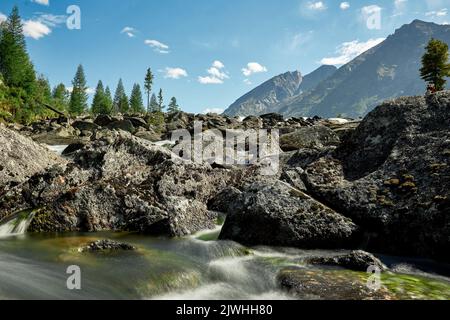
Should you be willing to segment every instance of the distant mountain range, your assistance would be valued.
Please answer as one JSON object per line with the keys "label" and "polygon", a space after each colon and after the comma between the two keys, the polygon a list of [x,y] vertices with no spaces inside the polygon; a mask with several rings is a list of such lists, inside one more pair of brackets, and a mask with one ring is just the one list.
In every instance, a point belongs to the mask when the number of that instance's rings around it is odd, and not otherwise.
{"label": "distant mountain range", "polygon": [[250,92],[239,99],[226,110],[225,114],[232,116],[238,116],[259,115],[270,112],[276,112],[289,116],[351,117],[355,118],[364,116],[384,100],[401,96],[421,95],[425,92],[426,84],[420,77],[421,58],[424,53],[425,47],[429,40],[433,37],[450,44],[450,26],[431,23],[416,20],[411,23],[403,26],[381,43],[357,57],[347,64],[338,69],[331,66],[323,66],[305,77],[301,76],[300,72],[290,72],[273,78]]}

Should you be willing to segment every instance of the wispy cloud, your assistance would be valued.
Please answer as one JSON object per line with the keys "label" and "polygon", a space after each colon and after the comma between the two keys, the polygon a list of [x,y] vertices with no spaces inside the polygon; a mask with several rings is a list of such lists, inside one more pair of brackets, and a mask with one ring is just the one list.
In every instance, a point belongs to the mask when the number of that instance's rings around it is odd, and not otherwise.
{"label": "wispy cloud", "polygon": [[132,27],[127,26],[125,27],[121,30],[121,34],[125,34],[129,37],[132,38],[136,37],[137,30],[136,29]]}
{"label": "wispy cloud", "polygon": [[447,16],[448,13],[448,9],[446,8],[441,9],[436,11],[430,11],[425,13],[426,16],[429,17],[443,17]]}
{"label": "wispy cloud", "polygon": [[162,72],[164,72],[164,78],[175,79],[179,79],[183,77],[187,77],[188,75],[187,71],[181,68],[176,68],[166,67],[164,71],[163,69]]}
{"label": "wispy cloud", "polygon": [[162,54],[166,54],[170,53],[169,48],[169,46],[157,40],[145,40],[144,43],[152,48],[153,48],[154,51]]}
{"label": "wispy cloud", "polygon": [[67,17],[66,15],[62,15],[44,14],[45,13],[41,14],[35,19],[38,21],[50,27],[55,27],[58,25],[66,23]]}
{"label": "wispy cloud", "polygon": [[42,5],[49,6],[50,2],[49,4],[49,0],[31,0],[32,2]]}
{"label": "wispy cloud", "polygon": [[209,75],[198,77],[198,82],[202,84],[221,84],[225,81],[224,80],[229,78],[229,76],[225,70],[225,65],[220,61],[217,60],[212,63],[212,66],[208,69],[207,70],[207,74]]}
{"label": "wispy cloud", "polygon": [[242,70],[241,70],[244,76],[248,77],[256,73],[263,73],[268,71],[266,67],[256,62],[249,62],[246,67],[242,68]]}
{"label": "wispy cloud", "polygon": [[321,60],[321,64],[328,65],[343,65],[349,62],[361,54],[379,44],[385,40],[385,38],[379,38],[377,39],[371,39],[365,42],[360,42],[357,40],[349,42],[344,43],[339,46],[336,52],[338,56],[325,58]]}

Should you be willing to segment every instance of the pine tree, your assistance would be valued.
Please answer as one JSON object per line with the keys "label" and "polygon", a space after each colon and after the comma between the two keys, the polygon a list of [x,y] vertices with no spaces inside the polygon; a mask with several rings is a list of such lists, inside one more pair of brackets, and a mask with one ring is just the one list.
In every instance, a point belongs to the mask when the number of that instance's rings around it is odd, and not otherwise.
{"label": "pine tree", "polygon": [[69,109],[70,114],[75,115],[79,115],[86,111],[88,106],[87,103],[88,98],[86,80],[83,67],[82,65],[79,65],[75,76],[72,82],[73,88],[71,94],[70,100]]}
{"label": "pine tree", "polygon": [[114,99],[113,104],[113,109],[115,113],[120,113],[124,114],[128,112],[129,110],[129,104],[127,96],[125,92],[124,86],[122,80],[123,79],[120,79],[116,90]]}
{"label": "pine tree", "polygon": [[105,90],[105,106],[108,111],[108,114],[111,114],[113,111],[113,101],[111,91],[108,85]]}
{"label": "pine tree", "polygon": [[36,77],[33,65],[27,53],[25,39],[23,33],[22,23],[17,6],[15,6],[12,11],[9,17],[5,22],[1,24],[0,29],[1,36],[0,39],[0,72],[3,76],[5,84],[10,87],[16,87],[24,89],[28,94],[32,94],[33,92]]}
{"label": "pine tree", "polygon": [[109,114],[111,110],[110,107],[109,100],[105,91],[104,88],[102,81],[100,80],[97,85],[96,90],[93,100],[91,112],[96,115],[101,114]]}
{"label": "pine tree", "polygon": [[163,93],[162,89],[160,89],[158,95],[158,110],[159,112],[163,112],[164,107],[165,109],[163,97]]}
{"label": "pine tree", "polygon": [[37,91],[39,94],[39,101],[42,102],[47,103],[47,104],[51,102],[52,97],[51,88],[50,84],[47,78],[42,75],[39,75],[37,81]]}
{"label": "pine tree", "polygon": [[69,101],[69,94],[64,84],[61,83],[54,88],[52,94],[52,105],[57,109],[61,111],[65,111],[68,109]]}
{"label": "pine tree", "polygon": [[168,106],[168,113],[175,113],[181,110],[179,106],[175,97],[172,97],[170,102]]}
{"label": "pine tree", "polygon": [[150,101],[150,107],[149,112],[157,112],[159,109],[159,105],[155,94],[152,94]]}
{"label": "pine tree", "polygon": [[147,71],[145,79],[144,88],[147,94],[147,111],[150,112],[150,96],[152,88],[153,82],[154,77],[150,68],[148,68]]}
{"label": "pine tree", "polygon": [[132,112],[136,113],[140,113],[144,112],[144,108],[143,104],[142,93],[139,84],[134,84],[131,95],[130,100],[130,108]]}
{"label": "pine tree", "polygon": [[448,62],[449,56],[448,52],[449,48],[447,44],[439,40],[431,39],[428,44],[426,48],[426,52],[422,58],[422,67],[420,70],[421,76],[425,81],[434,86],[435,90],[439,91],[444,90],[446,82],[445,78],[450,76],[450,65]]}

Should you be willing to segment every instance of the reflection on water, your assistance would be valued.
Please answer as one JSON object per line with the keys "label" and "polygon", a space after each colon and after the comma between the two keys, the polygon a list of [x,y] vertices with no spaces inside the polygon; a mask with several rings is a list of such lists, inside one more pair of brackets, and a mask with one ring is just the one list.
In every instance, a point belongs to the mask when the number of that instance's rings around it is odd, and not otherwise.
{"label": "reflection on water", "polygon": [[[303,264],[304,257],[314,254],[326,254],[320,251],[306,251],[290,249],[256,248],[249,249],[233,242],[216,240],[218,230],[180,239],[157,238],[123,233],[72,234],[62,235],[23,235],[0,239],[0,299],[7,299],[253,299],[272,300],[293,298],[278,288],[276,277],[280,269],[290,266],[312,270],[318,268]],[[411,296],[401,292],[405,298],[450,297],[450,283],[448,278],[418,271],[427,277],[426,286],[422,289],[423,280],[417,281],[416,277],[391,275],[385,280],[394,287],[398,278],[408,282],[407,290],[418,291]],[[99,254],[79,253],[77,248],[97,239],[109,239],[130,243],[139,249],[135,252],[103,253]],[[82,291],[71,291],[66,288],[66,268],[71,265],[81,266],[82,278]],[[413,273],[416,269],[407,269]]]}

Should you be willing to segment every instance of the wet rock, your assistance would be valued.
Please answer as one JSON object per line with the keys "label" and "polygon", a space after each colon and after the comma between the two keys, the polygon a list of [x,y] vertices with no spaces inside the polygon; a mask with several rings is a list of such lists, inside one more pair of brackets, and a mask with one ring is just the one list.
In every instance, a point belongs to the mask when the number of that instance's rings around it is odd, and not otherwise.
{"label": "wet rock", "polygon": [[98,240],[78,249],[79,252],[101,252],[122,251],[135,251],[136,249],[135,247],[126,243],[122,243],[110,240]]}
{"label": "wet rock", "polygon": [[347,271],[332,271],[310,270],[305,270],[297,268],[288,268],[281,271],[277,276],[277,280],[281,288],[285,290],[297,298],[307,300],[395,300],[396,296],[383,286],[378,290],[372,290],[368,284],[366,276]]}
{"label": "wet rock", "polygon": [[336,248],[350,246],[357,234],[358,227],[349,219],[344,217],[333,210],[316,201],[304,193],[280,181],[269,183],[255,183],[245,188],[229,208],[227,218],[219,239],[236,241],[246,245],[256,245],[285,246],[301,248]]}
{"label": "wet rock", "polygon": [[302,128],[292,133],[284,135],[280,137],[280,146],[283,151],[293,151],[298,150],[303,148],[316,149],[320,149],[331,146],[335,146],[339,145],[340,141],[337,135],[330,129],[324,126],[317,125],[315,126]]}
{"label": "wet rock", "polygon": [[314,257],[308,258],[306,262],[312,264],[317,265],[321,265],[336,266],[341,267],[352,270],[357,271],[367,272],[370,267],[375,267],[379,269],[377,270],[384,271],[388,268],[377,258],[371,254],[360,250],[357,251],[353,251],[347,254],[343,254],[332,256],[326,256]]}

